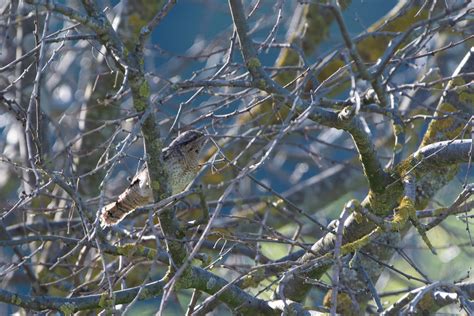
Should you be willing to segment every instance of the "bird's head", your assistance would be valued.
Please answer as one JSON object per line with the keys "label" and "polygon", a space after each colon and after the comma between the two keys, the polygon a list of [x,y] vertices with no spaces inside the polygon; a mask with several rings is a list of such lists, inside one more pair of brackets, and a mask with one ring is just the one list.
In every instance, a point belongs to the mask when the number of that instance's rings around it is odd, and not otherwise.
{"label": "bird's head", "polygon": [[205,142],[207,138],[204,133],[196,130],[189,130],[182,133],[170,143],[170,145],[164,151],[170,152],[174,150],[179,149],[183,154],[188,155],[198,155],[203,147]]}

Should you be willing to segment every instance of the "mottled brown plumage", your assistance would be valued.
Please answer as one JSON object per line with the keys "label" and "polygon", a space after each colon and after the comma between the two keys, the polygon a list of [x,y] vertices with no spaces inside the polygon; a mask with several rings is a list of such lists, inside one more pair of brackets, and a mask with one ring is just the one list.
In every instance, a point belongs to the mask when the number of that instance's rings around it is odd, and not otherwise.
{"label": "mottled brown plumage", "polygon": [[[194,179],[198,170],[199,154],[203,146],[205,138],[203,133],[194,130],[190,130],[183,133],[173,140],[167,148],[163,149],[163,154],[164,164],[168,174],[168,180],[173,194],[177,194],[184,190],[189,183]],[[118,197],[117,201],[110,203],[102,208],[100,218],[102,224],[106,226],[114,225],[121,221],[124,217],[135,210],[136,208],[153,202],[153,198],[148,171],[146,164],[134,177],[129,187]]]}

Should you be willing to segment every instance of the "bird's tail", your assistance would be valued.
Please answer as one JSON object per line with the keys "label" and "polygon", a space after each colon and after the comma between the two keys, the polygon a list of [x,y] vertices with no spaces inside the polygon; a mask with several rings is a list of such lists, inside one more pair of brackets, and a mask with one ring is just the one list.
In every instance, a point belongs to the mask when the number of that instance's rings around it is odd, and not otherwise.
{"label": "bird's tail", "polygon": [[101,209],[100,216],[100,221],[103,226],[110,226],[118,223],[129,214],[133,212],[138,207],[148,204],[152,202],[152,193],[146,180],[148,176],[145,170],[139,173],[128,188],[118,197],[117,201],[108,204]]}

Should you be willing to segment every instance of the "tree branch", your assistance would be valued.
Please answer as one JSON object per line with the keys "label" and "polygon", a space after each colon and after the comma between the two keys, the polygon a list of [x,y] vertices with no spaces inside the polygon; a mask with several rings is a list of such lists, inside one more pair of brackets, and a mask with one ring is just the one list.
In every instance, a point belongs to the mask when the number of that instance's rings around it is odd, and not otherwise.
{"label": "tree branch", "polygon": [[[56,310],[66,314],[70,314],[82,310],[105,308],[112,304],[127,304],[134,300],[139,293],[141,287],[140,286],[113,292],[113,302],[109,300],[109,293],[90,295],[68,298],[52,296],[34,296],[19,294],[0,289],[0,301],[22,307],[28,310]],[[224,279],[200,268],[192,267],[186,271],[187,275],[176,284],[176,289],[194,288],[212,295],[218,292],[221,288],[226,287],[226,289],[219,297],[220,300],[243,313],[248,312],[255,312],[267,315],[273,315],[278,313],[265,301],[257,298],[247,293],[235,285],[228,286],[228,282]],[[138,299],[143,300],[161,295],[166,282],[161,280],[148,283],[143,288]],[[118,251],[114,246],[104,247],[104,251],[109,252],[116,252]]]}

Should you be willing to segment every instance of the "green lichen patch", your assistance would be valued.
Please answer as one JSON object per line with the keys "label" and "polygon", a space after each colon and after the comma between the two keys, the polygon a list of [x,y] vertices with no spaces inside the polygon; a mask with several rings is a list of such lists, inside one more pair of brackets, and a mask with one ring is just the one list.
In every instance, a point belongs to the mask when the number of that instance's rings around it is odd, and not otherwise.
{"label": "green lichen patch", "polygon": [[109,293],[103,293],[100,297],[98,305],[100,308],[105,309],[111,307],[113,307],[115,304],[115,298],[109,296]]}
{"label": "green lichen patch", "polygon": [[341,247],[341,255],[345,255],[356,251],[367,245],[372,239],[371,237],[377,234],[383,233],[382,232],[382,228],[378,227],[368,234],[363,236],[360,238],[352,242],[346,244]]}
{"label": "green lichen patch", "polygon": [[[423,141],[420,147],[422,147],[435,142],[447,140],[456,138],[462,131],[465,125],[462,121],[459,121],[455,115],[451,115],[446,118],[441,119],[437,120],[431,122],[427,131],[424,136]],[[447,102],[444,102],[438,106],[437,112],[435,116],[445,115],[451,113],[457,112],[459,109],[452,104]]]}
{"label": "green lichen patch", "polygon": [[22,302],[21,298],[16,295],[13,295],[11,301],[12,304],[15,305],[19,306],[23,303]]}
{"label": "green lichen patch", "polygon": [[[339,292],[337,295],[337,305],[336,312],[341,315],[353,316],[358,315],[360,311],[355,310],[353,305],[352,298],[346,293]],[[325,307],[330,308],[331,306],[333,291],[329,290],[326,294],[323,300],[323,304]]]}
{"label": "green lichen patch", "polygon": [[136,246],[135,244],[129,243],[118,247],[117,248],[119,254],[128,257],[132,257],[135,252],[137,251]]}
{"label": "green lichen patch", "polygon": [[70,303],[66,303],[60,306],[59,311],[63,313],[65,315],[72,315],[76,309],[75,305]]}
{"label": "green lichen patch", "polygon": [[251,72],[256,70],[261,67],[261,64],[257,57],[256,59],[254,56],[254,58],[250,58],[247,63],[247,66],[248,68]]}
{"label": "green lichen patch", "polygon": [[405,196],[402,199],[399,206],[395,211],[394,217],[391,223],[393,224],[393,228],[398,231],[402,229],[406,224],[409,219],[412,218],[416,217],[416,212],[415,208],[414,203],[411,199]]}
{"label": "green lichen patch", "polygon": [[468,89],[464,89],[459,92],[458,97],[460,101],[466,104],[468,104],[472,106],[474,103],[474,93],[472,93],[472,89],[470,92]]}
{"label": "green lichen patch", "polygon": [[267,89],[266,88],[266,83],[264,79],[261,79],[257,81],[257,85],[258,89],[263,90]]}
{"label": "green lichen patch", "polygon": [[265,273],[263,269],[257,269],[247,275],[243,280],[242,287],[245,288],[254,287],[258,287],[260,284],[261,280],[263,280],[265,276]]}
{"label": "green lichen patch", "polygon": [[435,209],[433,212],[433,216],[436,217],[441,216],[439,215],[444,215],[448,209],[448,208],[443,207],[441,208]]}
{"label": "green lichen patch", "polygon": [[404,132],[404,130],[403,126],[402,126],[399,124],[394,124],[393,127],[395,135],[397,135],[397,136]]}
{"label": "green lichen patch", "polygon": [[151,291],[146,288],[143,288],[141,291],[140,295],[140,299],[147,299],[153,297],[154,295]]}
{"label": "green lichen patch", "polygon": [[148,83],[145,79],[142,84],[140,86],[139,91],[139,95],[144,98],[148,98],[150,94],[150,88]]}
{"label": "green lichen patch", "polygon": [[145,257],[151,260],[155,258],[156,254],[156,250],[146,247],[132,243],[128,243],[117,247],[117,251],[119,255],[125,256],[129,258],[132,257],[136,256],[140,256]]}
{"label": "green lichen patch", "polygon": [[403,192],[403,187],[400,181],[394,179],[388,188],[382,193],[377,194],[371,191],[368,192],[367,198],[370,209],[375,215],[387,215],[395,207],[402,196]]}
{"label": "green lichen patch", "polygon": [[[150,95],[150,88],[148,82],[145,80],[140,81],[136,82],[134,86],[132,82],[132,89],[134,92],[134,106],[136,111],[138,112],[142,112],[146,110],[147,105],[147,101]],[[137,85],[138,87],[138,92],[137,89]]]}

